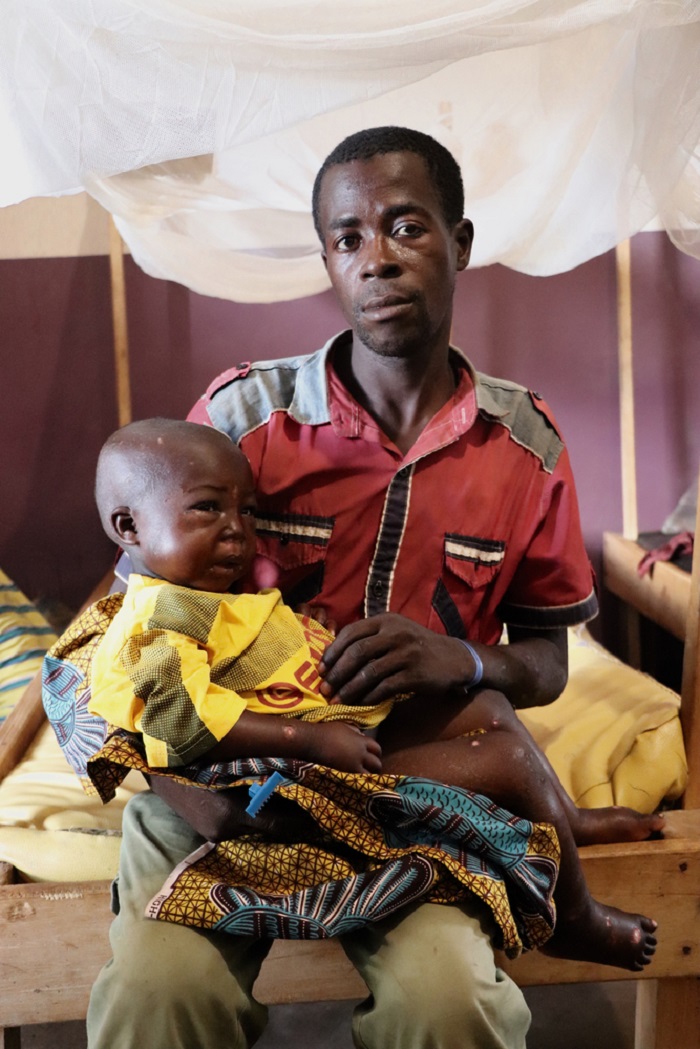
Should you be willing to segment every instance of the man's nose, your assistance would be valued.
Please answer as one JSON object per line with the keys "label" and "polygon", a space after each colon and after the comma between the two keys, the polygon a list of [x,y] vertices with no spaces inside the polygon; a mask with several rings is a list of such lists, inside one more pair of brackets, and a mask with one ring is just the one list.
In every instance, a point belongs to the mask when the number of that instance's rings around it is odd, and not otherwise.
{"label": "man's nose", "polygon": [[377,236],[366,241],[363,248],[362,269],[362,276],[367,279],[379,277],[387,278],[397,276],[400,272],[400,265],[396,256],[393,243],[389,237]]}

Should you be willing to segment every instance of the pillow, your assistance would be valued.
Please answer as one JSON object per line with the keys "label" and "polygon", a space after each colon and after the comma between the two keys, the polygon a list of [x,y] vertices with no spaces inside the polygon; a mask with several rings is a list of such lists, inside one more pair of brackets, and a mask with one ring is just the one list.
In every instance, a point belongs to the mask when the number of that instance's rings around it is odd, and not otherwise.
{"label": "pillow", "polygon": [[650,677],[622,663],[595,641],[583,626],[569,632],[569,681],[560,698],[549,706],[519,711],[519,716],[549,759],[566,790],[579,807],[589,808],[615,804],[626,805],[647,813],[653,812],[664,800],[671,801],[682,795],[687,779],[687,767],[679,717],[680,701],[677,695]]}
{"label": "pillow", "polygon": [[25,879],[35,881],[75,881],[108,879],[115,875],[117,867],[123,809],[129,798],[147,786],[142,776],[135,772],[129,775],[110,804],[104,806],[98,796],[86,794],[62,753],[50,724],[46,722],[40,729],[22,760],[0,785],[0,860],[13,864]]}
{"label": "pillow", "polygon": [[40,668],[44,654],[56,640],[56,635],[42,615],[5,573],[0,570],[0,724],[17,703],[28,684]]}
{"label": "pillow", "polygon": [[[112,878],[117,868],[122,812],[128,798],[145,786],[145,781],[136,773],[125,782],[110,805],[104,807],[98,798],[86,795],[77,778],[63,756],[50,725],[45,723],[19,764],[0,784],[0,860],[13,864],[21,875],[31,880],[71,881]],[[26,687],[41,667],[44,655],[58,638],[44,618],[14,583],[0,569],[0,724],[20,699]]]}

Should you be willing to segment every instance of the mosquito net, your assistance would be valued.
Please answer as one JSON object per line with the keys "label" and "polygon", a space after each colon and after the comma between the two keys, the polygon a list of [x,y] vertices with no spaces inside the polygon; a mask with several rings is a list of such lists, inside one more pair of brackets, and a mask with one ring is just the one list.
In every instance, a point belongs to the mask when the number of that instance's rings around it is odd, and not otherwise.
{"label": "mosquito net", "polygon": [[54,0],[5,0],[0,45],[0,137],[4,144],[0,180],[0,204],[86,189],[110,211],[137,261],[150,274],[177,280],[202,293],[246,301],[289,299],[318,291],[327,286],[308,206],[313,177],[324,156],[344,135],[363,127],[393,123],[430,132],[452,150],[463,168],[468,215],[476,222],[474,266],[497,261],[526,273],[543,275],[571,268],[648,225],[666,229],[679,248],[700,257],[700,1],[696,0],[347,0]]}

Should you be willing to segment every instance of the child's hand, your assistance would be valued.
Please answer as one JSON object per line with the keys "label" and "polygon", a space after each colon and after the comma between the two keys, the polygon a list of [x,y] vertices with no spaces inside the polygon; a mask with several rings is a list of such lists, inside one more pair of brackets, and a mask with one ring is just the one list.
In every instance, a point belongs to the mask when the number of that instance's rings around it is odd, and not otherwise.
{"label": "child's hand", "polygon": [[313,619],[326,629],[330,634],[337,635],[337,624],[335,620],[328,618],[326,611],[322,606],[316,606],[305,603],[301,603],[295,610],[298,614]]}
{"label": "child's hand", "polygon": [[374,739],[364,734],[358,727],[342,722],[322,722],[314,724],[317,734],[314,743],[314,758],[319,763],[342,771],[376,773],[381,772],[381,747]]}

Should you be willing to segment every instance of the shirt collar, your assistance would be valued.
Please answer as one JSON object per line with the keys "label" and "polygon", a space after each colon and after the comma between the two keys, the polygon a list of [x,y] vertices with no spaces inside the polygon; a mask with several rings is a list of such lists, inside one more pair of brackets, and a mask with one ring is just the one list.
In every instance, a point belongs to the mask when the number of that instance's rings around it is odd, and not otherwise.
{"label": "shirt collar", "polygon": [[[304,359],[300,366],[294,393],[288,413],[302,425],[318,425],[330,423],[339,436],[357,437],[366,432],[368,427],[378,429],[345,388],[331,368],[330,357],[334,349],[340,349],[352,339],[352,331],[346,330],[328,340],[322,348]],[[463,375],[458,388],[459,395],[453,406],[453,413],[459,413],[459,418],[455,418],[455,427],[461,434],[472,426],[477,412],[500,419],[508,413],[494,398],[488,386],[483,384],[479,374],[460,349],[450,346],[450,354],[457,359],[460,372],[467,372],[468,382]]]}

